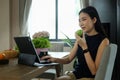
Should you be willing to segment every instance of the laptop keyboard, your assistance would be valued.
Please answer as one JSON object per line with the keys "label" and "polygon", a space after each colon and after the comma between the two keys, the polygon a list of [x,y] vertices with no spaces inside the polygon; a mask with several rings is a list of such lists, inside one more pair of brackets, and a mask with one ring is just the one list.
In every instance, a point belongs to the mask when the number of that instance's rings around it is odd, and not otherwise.
{"label": "laptop keyboard", "polygon": [[47,62],[40,62],[40,64],[48,64],[53,62],[49,62],[45,61]]}

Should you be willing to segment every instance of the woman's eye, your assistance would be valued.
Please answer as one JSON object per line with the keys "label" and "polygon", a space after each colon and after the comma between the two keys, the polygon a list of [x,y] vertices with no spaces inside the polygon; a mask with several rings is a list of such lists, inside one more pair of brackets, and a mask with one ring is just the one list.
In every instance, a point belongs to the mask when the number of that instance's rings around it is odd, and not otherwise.
{"label": "woman's eye", "polygon": [[88,19],[83,18],[85,19],[79,19],[79,22],[87,20]]}
{"label": "woman's eye", "polygon": [[82,19],[82,21],[85,21],[87,19]]}

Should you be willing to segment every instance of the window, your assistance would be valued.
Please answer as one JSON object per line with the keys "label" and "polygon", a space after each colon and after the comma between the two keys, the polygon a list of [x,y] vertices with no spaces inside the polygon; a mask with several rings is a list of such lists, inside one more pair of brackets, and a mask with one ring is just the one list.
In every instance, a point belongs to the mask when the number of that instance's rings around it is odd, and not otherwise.
{"label": "window", "polygon": [[41,31],[48,31],[50,34],[50,39],[56,39],[54,40],[63,39],[65,38],[64,34],[65,34],[71,38],[71,39],[75,39],[74,34],[76,30],[80,29],[78,21],[79,16],[78,15],[80,8],[80,4],[79,0],[32,0],[32,3],[30,12],[28,22],[28,30],[31,36],[36,32]]}

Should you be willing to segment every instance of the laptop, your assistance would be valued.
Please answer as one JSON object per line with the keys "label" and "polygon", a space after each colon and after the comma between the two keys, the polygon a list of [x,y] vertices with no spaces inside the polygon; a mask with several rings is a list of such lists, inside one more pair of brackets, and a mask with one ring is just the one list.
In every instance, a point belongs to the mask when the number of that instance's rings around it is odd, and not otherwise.
{"label": "laptop", "polygon": [[33,66],[37,66],[52,65],[57,65],[58,63],[49,62],[46,60],[40,60],[40,58],[38,54],[37,55],[36,50],[34,46],[30,37],[28,36],[21,36],[19,37],[14,37],[15,42],[18,48],[20,53],[18,59],[18,64],[23,64]]}

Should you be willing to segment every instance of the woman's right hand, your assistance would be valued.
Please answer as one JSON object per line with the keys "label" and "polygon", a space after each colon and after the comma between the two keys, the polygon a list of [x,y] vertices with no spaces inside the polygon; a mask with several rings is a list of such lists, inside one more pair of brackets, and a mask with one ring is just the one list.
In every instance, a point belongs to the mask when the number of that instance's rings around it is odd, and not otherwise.
{"label": "woman's right hand", "polygon": [[56,58],[52,57],[49,55],[45,56],[44,56],[39,59],[44,60],[46,60],[50,62],[56,62]]}
{"label": "woman's right hand", "polygon": [[77,44],[80,44],[78,45],[82,47],[82,49],[86,49],[87,47],[86,41],[83,33],[83,37],[81,37],[77,34],[75,33],[76,40]]}

